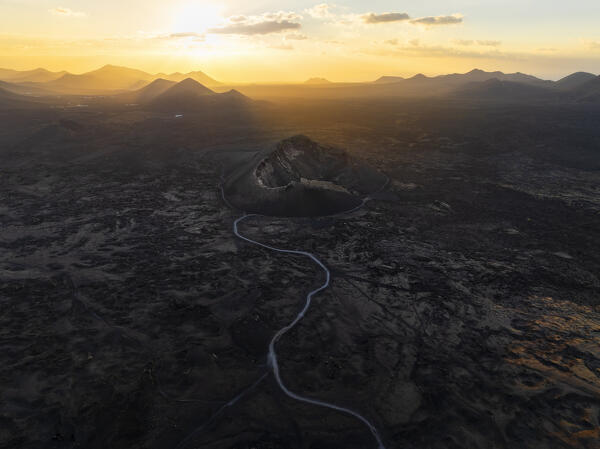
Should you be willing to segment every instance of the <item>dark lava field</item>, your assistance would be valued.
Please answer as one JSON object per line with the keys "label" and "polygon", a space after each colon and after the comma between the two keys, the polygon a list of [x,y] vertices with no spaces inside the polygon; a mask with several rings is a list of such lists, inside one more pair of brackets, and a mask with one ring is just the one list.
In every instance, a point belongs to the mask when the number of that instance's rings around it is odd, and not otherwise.
{"label": "dark lava field", "polygon": [[307,293],[323,283],[324,272],[306,257],[278,254],[237,239],[231,226],[244,212],[230,209],[221,196],[220,183],[259,153],[298,133],[320,144],[336,146],[390,179],[385,188],[352,213],[323,217],[252,217],[239,226],[246,236],[273,246],[312,252],[331,270],[331,286],[317,295],[305,318],[277,343],[282,378],[293,392],[350,408],[369,419],[381,433],[386,449],[515,448],[600,448],[600,108],[588,106],[533,107],[398,101],[333,101],[326,103],[297,100],[221,124],[187,114],[177,121],[162,113],[103,108],[0,111],[0,342],[0,448],[172,449],[377,449],[373,436],[361,422],[349,416],[293,400],[280,391],[267,364],[267,347],[274,334],[297,316]]}

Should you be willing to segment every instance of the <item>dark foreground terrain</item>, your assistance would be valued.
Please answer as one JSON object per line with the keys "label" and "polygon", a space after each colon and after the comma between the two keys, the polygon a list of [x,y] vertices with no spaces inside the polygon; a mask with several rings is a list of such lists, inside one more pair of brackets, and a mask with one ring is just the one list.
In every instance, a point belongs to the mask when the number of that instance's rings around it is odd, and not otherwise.
{"label": "dark foreground terrain", "polygon": [[[221,199],[220,178],[279,140],[298,133],[341,147],[391,178],[387,188],[355,213],[327,218],[253,218],[244,222],[242,231],[254,240],[315,253],[332,270],[332,287],[317,296],[305,319],[277,345],[282,376],[293,391],[355,409],[376,424],[388,448],[598,448],[600,437],[600,108],[588,106],[519,107],[439,102],[298,102],[268,107],[259,114],[216,124],[190,114],[177,119],[165,114],[96,107],[0,111],[0,247],[0,448],[70,448],[359,449],[376,447],[371,434],[358,421],[335,412],[299,403],[284,396],[270,374],[266,362],[267,344],[275,332],[295,318],[307,292],[323,283],[323,273],[309,259],[269,252],[234,238],[231,223],[242,213],[230,210]],[[246,394],[232,407],[222,407],[244,390]]]}

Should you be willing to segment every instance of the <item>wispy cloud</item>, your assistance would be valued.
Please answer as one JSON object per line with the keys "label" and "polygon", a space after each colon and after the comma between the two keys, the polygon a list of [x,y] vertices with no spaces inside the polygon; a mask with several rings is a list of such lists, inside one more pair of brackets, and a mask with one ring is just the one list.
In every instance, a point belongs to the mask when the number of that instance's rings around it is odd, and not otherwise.
{"label": "wispy cloud", "polygon": [[190,38],[196,38],[196,39],[200,38],[204,38],[204,35],[199,33],[193,32],[180,32],[178,33],[174,33],[167,36],[166,37],[171,39]]}
{"label": "wispy cloud", "polygon": [[475,45],[487,47],[497,47],[501,45],[502,43],[501,41],[493,40],[455,40],[454,43],[461,46],[471,46]]}
{"label": "wispy cloud", "polygon": [[69,8],[61,7],[57,7],[55,8],[50,10],[50,13],[57,16],[68,17],[85,17],[87,14],[83,12],[78,11],[74,11]]}
{"label": "wispy cloud", "polygon": [[114,38],[111,40],[116,40],[120,41],[134,39],[132,40],[139,39],[146,40],[181,41],[206,42],[206,37],[203,33],[191,32],[180,32],[168,34],[163,34],[159,33],[138,31],[138,36],[129,38],[127,37]]}
{"label": "wispy cloud", "polygon": [[503,44],[501,43],[503,42],[496,40],[479,40],[478,39],[477,44],[481,46],[493,47],[497,47]]}
{"label": "wispy cloud", "polygon": [[229,21],[233,23],[239,23],[247,21],[248,19],[246,16],[242,15],[236,15],[238,16],[233,16],[229,17]]}
{"label": "wispy cloud", "polygon": [[300,29],[301,25],[298,21],[303,17],[293,12],[281,12],[267,13],[260,16],[253,16],[249,17],[243,16],[235,16],[228,19],[226,24],[222,26],[209,29],[207,32],[212,34],[251,35],[262,35],[274,33],[278,33],[283,31]]}
{"label": "wispy cloud", "polygon": [[332,11],[335,7],[335,5],[324,3],[316,5],[315,6],[306,10],[307,14],[314,18],[321,19],[325,19],[333,17],[334,15]]}
{"label": "wispy cloud", "polygon": [[439,16],[432,16],[419,18],[411,20],[410,23],[416,25],[433,26],[458,24],[463,22],[463,16],[459,14],[453,14],[455,15]]}
{"label": "wispy cloud", "polygon": [[590,49],[595,50],[600,50],[600,42],[590,42],[589,45]]}
{"label": "wispy cloud", "polygon": [[288,40],[307,40],[308,38],[307,36],[299,33],[292,33],[294,34],[289,34],[285,36],[285,39]]}
{"label": "wispy cloud", "polygon": [[400,43],[396,46],[385,46],[373,47],[362,49],[362,52],[366,54],[384,56],[411,57],[415,56],[422,57],[433,57],[480,58],[511,59],[526,58],[526,55],[510,54],[501,52],[496,49],[489,49],[481,50],[471,49],[467,50],[443,45],[430,45],[423,43],[416,39],[410,41],[405,44]]}
{"label": "wispy cloud", "polygon": [[368,13],[361,16],[364,23],[373,24],[406,21],[411,17],[406,13],[385,12],[387,13],[375,14],[377,13]]}
{"label": "wispy cloud", "polygon": [[[406,12],[389,12],[379,13],[370,12],[362,14],[348,14],[339,16],[331,16],[338,19],[335,24],[353,26],[360,24],[374,25],[379,24],[408,23],[417,26],[429,27],[434,26],[458,24],[463,22],[463,16],[460,14],[444,15],[413,18]],[[476,45],[484,45],[485,40]]]}
{"label": "wispy cloud", "polygon": [[257,35],[275,33],[281,32],[287,30],[298,29],[302,27],[299,23],[283,20],[285,21],[266,21],[249,24],[245,23],[237,24],[234,23],[226,25],[222,27],[209,29],[208,32],[214,34],[226,34],[249,35]]}
{"label": "wispy cloud", "polygon": [[246,19],[249,20],[259,20],[262,18],[268,20],[275,20],[279,21],[283,20],[294,21],[298,21],[302,19],[301,15],[294,12],[277,11],[279,12],[269,12],[265,13],[260,16],[253,16]]}

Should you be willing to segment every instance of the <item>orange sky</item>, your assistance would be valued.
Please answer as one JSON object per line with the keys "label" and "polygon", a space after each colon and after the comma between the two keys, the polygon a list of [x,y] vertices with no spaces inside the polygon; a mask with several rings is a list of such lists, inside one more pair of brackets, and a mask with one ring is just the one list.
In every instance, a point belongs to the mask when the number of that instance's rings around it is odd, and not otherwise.
{"label": "orange sky", "polygon": [[474,5],[472,1],[424,1],[417,6],[384,0],[370,2],[368,7],[355,1],[332,4],[298,1],[276,2],[261,0],[249,5],[240,1],[212,2],[188,0],[169,2],[150,0],[131,0],[127,2],[79,0],[59,3],[45,0],[4,0],[0,5],[0,67],[27,69],[42,66],[52,70],[87,71],[108,63],[139,68],[150,72],[202,70],[219,80],[237,82],[297,81],[316,76],[338,81],[372,80],[382,75],[410,75],[420,72],[430,75],[452,72],[464,72],[476,67],[487,70],[522,71],[549,78],[557,78],[577,70],[600,72],[600,2],[575,0],[564,6],[541,1],[483,0]]}

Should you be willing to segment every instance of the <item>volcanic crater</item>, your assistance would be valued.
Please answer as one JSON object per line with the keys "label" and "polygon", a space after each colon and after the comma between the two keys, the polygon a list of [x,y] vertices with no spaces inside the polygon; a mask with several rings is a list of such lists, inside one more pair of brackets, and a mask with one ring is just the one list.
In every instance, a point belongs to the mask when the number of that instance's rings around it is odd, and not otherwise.
{"label": "volcanic crater", "polygon": [[303,135],[298,135],[279,142],[275,147],[258,153],[251,161],[236,169],[224,184],[224,192],[229,201],[236,207],[245,211],[272,216],[324,216],[342,212],[359,206],[367,195],[380,189],[386,182],[386,176],[363,163],[340,148],[320,144]]}

